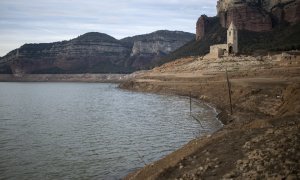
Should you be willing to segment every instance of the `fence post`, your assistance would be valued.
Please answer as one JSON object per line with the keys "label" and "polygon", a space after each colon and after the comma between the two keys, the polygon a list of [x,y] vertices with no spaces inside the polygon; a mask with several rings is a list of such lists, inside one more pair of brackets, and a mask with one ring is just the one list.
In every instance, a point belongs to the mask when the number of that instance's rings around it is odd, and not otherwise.
{"label": "fence post", "polygon": [[229,97],[230,105],[230,110],[232,116],[233,114],[232,99],[231,92],[231,84],[229,80],[227,68],[226,69],[226,76],[228,88]]}
{"label": "fence post", "polygon": [[192,114],[192,104],[191,91],[189,95],[190,99],[190,114]]}

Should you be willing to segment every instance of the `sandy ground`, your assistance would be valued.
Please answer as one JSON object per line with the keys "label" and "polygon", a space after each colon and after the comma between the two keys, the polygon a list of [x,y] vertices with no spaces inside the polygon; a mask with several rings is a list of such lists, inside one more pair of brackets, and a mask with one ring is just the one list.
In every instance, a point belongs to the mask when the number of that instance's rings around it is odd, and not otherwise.
{"label": "sandy ground", "polygon": [[[122,84],[120,87],[136,91],[159,93],[170,93],[182,95],[187,95],[191,93],[193,97],[212,104],[220,110],[219,118],[226,126],[214,134],[196,139],[190,142],[182,148],[160,160],[146,166],[140,170],[129,175],[124,179],[300,179],[300,57],[295,57],[291,60],[283,59],[278,55],[270,57],[229,57],[218,59],[206,59],[202,57],[194,57],[177,60],[150,71],[138,73],[130,80]],[[228,91],[226,76],[226,68],[230,79],[233,107],[233,115],[230,114]]]}

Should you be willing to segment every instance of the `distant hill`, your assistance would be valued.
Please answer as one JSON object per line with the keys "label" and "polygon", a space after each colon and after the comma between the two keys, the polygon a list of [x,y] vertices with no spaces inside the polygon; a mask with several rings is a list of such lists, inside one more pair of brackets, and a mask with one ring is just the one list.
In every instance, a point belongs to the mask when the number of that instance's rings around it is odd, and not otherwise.
{"label": "distant hill", "polygon": [[48,74],[83,73],[129,73],[141,69],[148,69],[153,66],[153,63],[190,41],[195,35],[191,33],[176,31],[168,31],[158,31],[148,34],[125,38],[121,40],[118,40],[106,34],[95,32],[87,33],[69,41],[65,41],[50,43],[30,44],[26,44],[12,51],[0,59],[0,73],[29,74]]}

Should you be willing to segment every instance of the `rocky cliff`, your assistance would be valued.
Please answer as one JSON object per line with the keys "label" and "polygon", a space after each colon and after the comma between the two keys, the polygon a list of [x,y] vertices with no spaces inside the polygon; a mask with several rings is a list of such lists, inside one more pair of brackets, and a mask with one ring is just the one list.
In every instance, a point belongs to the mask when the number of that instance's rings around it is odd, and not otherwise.
{"label": "rocky cliff", "polygon": [[132,50],[128,62],[130,62],[132,67],[136,68],[140,68],[144,69],[150,66],[153,66],[159,63],[161,57],[169,54],[182,46],[194,38],[194,34],[177,31],[162,31],[157,31],[153,33],[131,37],[125,38],[120,41],[128,43],[132,45]]}
{"label": "rocky cliff", "polygon": [[[265,32],[272,31],[277,25],[282,24],[288,24],[292,25],[300,22],[300,0],[219,0],[217,3],[217,15],[220,19],[220,23],[224,28],[228,28],[231,22],[233,22],[239,30],[246,30],[256,32]],[[196,25],[196,39],[200,41],[205,34],[206,30],[210,25],[209,23],[205,23],[205,19],[209,19],[202,15],[199,19]]]}
{"label": "rocky cliff", "polygon": [[258,32],[271,31],[272,29],[272,22],[271,18],[267,12],[263,11],[262,11],[258,8],[253,7],[246,4],[241,4],[230,7],[227,11],[221,12],[219,12],[220,21],[222,26],[223,27],[228,28],[231,22],[235,24],[238,29],[242,30],[246,30]]}
{"label": "rocky cliff", "polygon": [[217,6],[218,16],[220,17],[222,26],[227,28],[232,21],[233,21],[239,29],[242,29],[259,32],[272,30],[272,26],[273,27],[280,23],[284,21],[289,23],[294,24],[299,22],[299,16],[300,0],[239,0],[219,0]]}
{"label": "rocky cliff", "polygon": [[13,73],[17,75],[28,74],[34,74],[39,73],[43,74],[48,73],[127,73],[139,69],[147,68],[152,65],[154,61],[158,58],[175,50],[189,41],[193,38],[194,34],[174,31],[158,31],[153,33],[139,36],[126,38],[121,40],[118,40],[108,35],[100,33],[93,32],[82,35],[72,40],[52,43],[32,44],[26,44],[19,48],[12,51],[0,59],[0,73]]}
{"label": "rocky cliff", "polygon": [[[256,32],[244,30],[239,30],[239,52],[242,54],[267,55],[268,53],[272,53],[280,51],[299,50],[300,48],[300,23],[290,25],[285,25],[274,28],[271,32]],[[211,45],[218,44],[222,44],[226,43],[227,33],[227,29],[222,27],[218,17],[210,18],[210,20],[213,23],[209,26],[207,26],[207,30],[204,37],[201,39],[192,41],[171,53],[165,57],[160,61],[167,62],[184,57],[197,56],[203,56],[209,52]]]}

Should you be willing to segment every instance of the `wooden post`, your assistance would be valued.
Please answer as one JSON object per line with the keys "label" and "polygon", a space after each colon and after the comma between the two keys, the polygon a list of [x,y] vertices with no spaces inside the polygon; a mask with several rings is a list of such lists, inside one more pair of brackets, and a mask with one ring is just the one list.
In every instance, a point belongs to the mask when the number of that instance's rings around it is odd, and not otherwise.
{"label": "wooden post", "polygon": [[191,91],[190,93],[190,97],[189,95],[190,99],[190,114],[192,114],[192,104]]}
{"label": "wooden post", "polygon": [[233,114],[232,99],[231,90],[231,84],[229,80],[227,68],[226,69],[226,76],[228,88],[229,97],[230,105],[230,110],[232,116]]}
{"label": "wooden post", "polygon": [[139,157],[146,167],[147,164],[143,158],[143,156],[141,156],[141,154],[136,150],[137,153]]}

